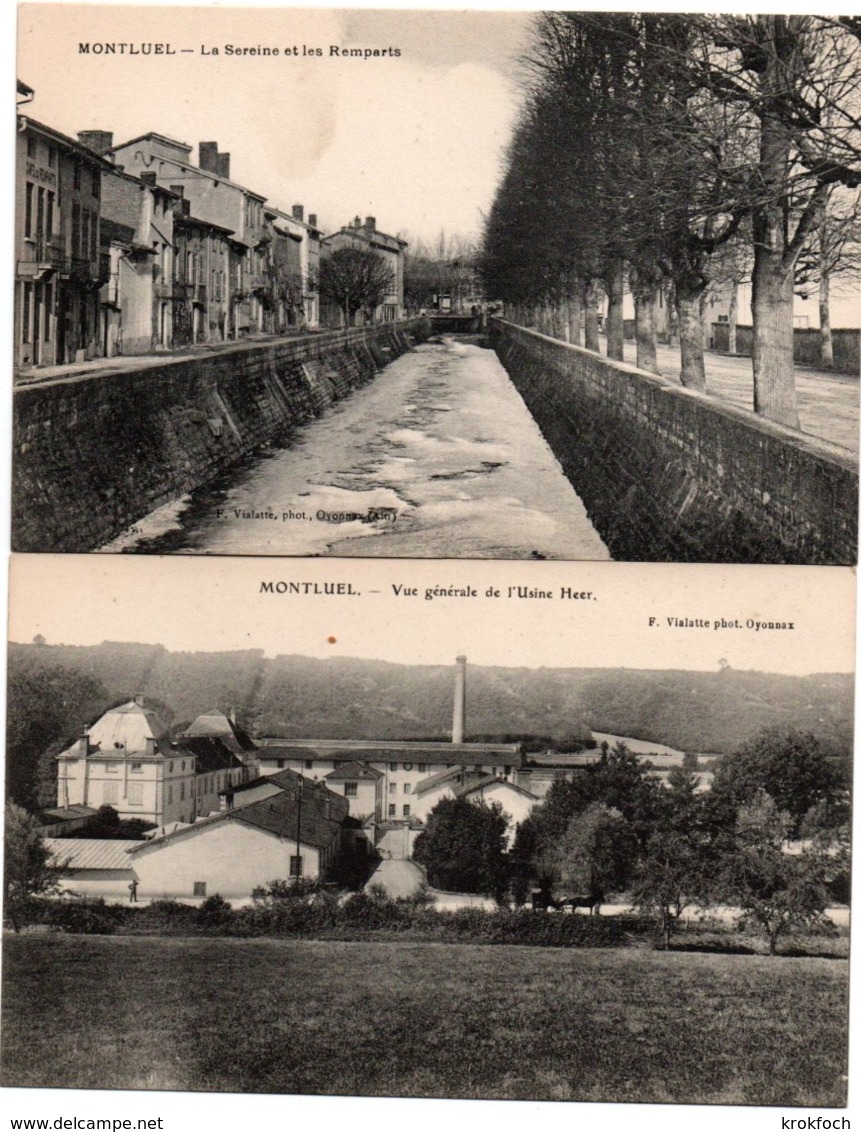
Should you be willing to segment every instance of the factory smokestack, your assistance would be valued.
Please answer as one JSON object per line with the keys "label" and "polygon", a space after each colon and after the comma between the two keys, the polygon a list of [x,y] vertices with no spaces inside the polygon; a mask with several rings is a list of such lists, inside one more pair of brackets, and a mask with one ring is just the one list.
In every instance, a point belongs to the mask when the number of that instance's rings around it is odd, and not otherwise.
{"label": "factory smokestack", "polygon": [[466,685],[466,657],[461,655],[456,657],[456,666],[454,701],[452,736],[452,744],[463,744],[464,738],[465,705]]}

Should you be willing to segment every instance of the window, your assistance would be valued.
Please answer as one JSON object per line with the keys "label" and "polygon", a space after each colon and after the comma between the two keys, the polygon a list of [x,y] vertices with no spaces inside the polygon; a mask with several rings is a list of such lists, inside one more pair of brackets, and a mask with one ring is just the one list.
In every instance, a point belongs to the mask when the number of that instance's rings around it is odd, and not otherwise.
{"label": "window", "polygon": [[118,764],[114,762],[105,762],[105,772],[109,774],[117,773],[118,768]]}
{"label": "window", "polygon": [[139,806],[143,804],[143,787],[142,783],[130,783],[128,787],[128,799],[129,805]]}
{"label": "window", "polygon": [[97,169],[92,171],[92,196],[96,198],[100,197],[101,180],[99,170]]}
{"label": "window", "polygon": [[195,881],[193,884],[193,895],[197,897],[205,897],[207,894],[207,883],[203,881]]}
{"label": "window", "polygon": [[32,237],[32,219],[33,205],[34,185],[27,181],[25,193],[25,228],[24,233],[26,239]]}
{"label": "window", "polygon": [[426,773],[427,771],[427,764],[419,764],[418,767],[418,772],[421,773]]}
{"label": "window", "polygon": [[169,764],[169,773],[173,773],[174,765],[172,761]]}
{"label": "window", "polygon": [[55,195],[53,191],[48,190],[46,196],[45,231],[46,237],[51,237],[53,233],[54,221],[54,207]]}
{"label": "window", "polygon": [[388,816],[392,818],[396,816],[396,804],[389,804],[388,809]]}
{"label": "window", "polygon": [[413,764],[411,763],[404,763],[403,766],[404,771],[411,771],[413,768]]}
{"label": "window", "polygon": [[116,782],[105,782],[103,785],[103,804],[116,804],[118,801],[118,788],[119,784]]}
{"label": "window", "polygon": [[411,787],[410,783],[405,782],[403,785],[403,794],[411,794]]}
{"label": "window", "polygon": [[309,759],[304,762],[305,769],[313,769],[313,760]]}
{"label": "window", "polygon": [[410,815],[410,811],[411,807],[406,803],[403,807],[403,817],[407,819]]}
{"label": "window", "polygon": [[33,287],[31,283],[24,283],[23,288],[22,323],[22,342],[26,343],[30,342],[31,336],[31,326],[30,328],[31,319],[32,291]]}
{"label": "window", "polygon": [[143,764],[140,762],[132,762],[130,766],[130,770],[132,774],[139,774],[143,773]]}
{"label": "window", "polygon": [[186,764],[184,759],[181,764],[181,770],[184,772],[186,768]]}
{"label": "window", "polygon": [[180,784],[180,801],[185,801],[185,783],[183,780]]}
{"label": "window", "polygon": [[344,786],[344,793],[346,797],[357,797],[357,788],[358,784],[355,782],[346,782]]}
{"label": "window", "polygon": [[290,877],[299,878],[303,877],[303,859],[301,855],[292,855],[290,859],[290,864],[289,873]]}
{"label": "window", "polygon": [[75,161],[74,165],[73,180],[73,188],[76,190],[80,190],[81,186],[81,174],[82,170],[80,161]]}
{"label": "window", "polygon": [[284,769],[285,765],[285,759],[277,759],[276,764],[278,769]]}
{"label": "window", "polygon": [[391,796],[397,793],[397,783],[391,782],[389,785],[388,791]]}
{"label": "window", "polygon": [[56,166],[57,153],[54,147],[49,147],[47,156],[48,164],[49,168],[55,168]]}
{"label": "window", "polygon": [[168,804],[172,804],[173,800],[173,785],[168,786],[167,797]]}

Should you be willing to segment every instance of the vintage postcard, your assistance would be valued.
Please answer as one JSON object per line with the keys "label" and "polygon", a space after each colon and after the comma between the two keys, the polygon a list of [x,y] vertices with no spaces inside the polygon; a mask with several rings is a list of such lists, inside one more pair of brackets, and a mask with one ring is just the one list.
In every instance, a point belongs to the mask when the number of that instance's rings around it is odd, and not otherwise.
{"label": "vintage postcard", "polygon": [[91,1089],[213,1093],[584,1102],[620,1106],[640,1104],[842,1109],[848,1098],[849,803],[854,675],[853,574],[847,569],[660,565],[16,556],[11,567],[7,859],[16,870],[7,893],[3,997],[2,1083],[7,1089],[73,1089],[80,1109]]}
{"label": "vintage postcard", "polygon": [[18,9],[12,545],[18,551],[853,564],[857,560],[859,347],[858,202],[861,144],[855,116],[861,72],[855,22],[807,17],[322,9],[25,3]]}

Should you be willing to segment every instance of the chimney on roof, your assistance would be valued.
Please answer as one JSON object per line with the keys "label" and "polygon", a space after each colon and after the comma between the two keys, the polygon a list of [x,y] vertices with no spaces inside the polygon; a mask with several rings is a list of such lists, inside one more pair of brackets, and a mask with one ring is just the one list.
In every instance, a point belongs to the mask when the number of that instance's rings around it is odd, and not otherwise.
{"label": "chimney on roof", "polygon": [[369,216],[365,218],[365,228],[366,232],[371,233],[375,232],[376,226],[376,222],[375,217]]}
{"label": "chimney on roof", "polygon": [[177,194],[180,198],[184,197],[184,185],[170,185],[169,188],[171,192]]}
{"label": "chimney on roof", "polygon": [[358,216],[356,216],[351,226],[356,229],[360,229],[362,225],[361,222],[361,218]]}
{"label": "chimney on roof", "polygon": [[139,707],[144,707],[144,696],[139,693],[134,696],[134,703]]}
{"label": "chimney on roof", "polygon": [[294,204],[292,207],[292,217],[299,221],[303,221],[304,217],[304,206],[301,204]]}
{"label": "chimney on roof", "polygon": [[89,752],[89,738],[86,733],[79,738],[77,746],[78,748],[78,753],[82,756],[86,758]]}
{"label": "chimney on roof", "polygon": [[464,740],[465,705],[466,679],[466,657],[460,654],[456,659],[456,667],[452,735],[452,744],[462,744]]}
{"label": "chimney on roof", "polygon": [[216,167],[215,171],[218,175],[226,180],[230,180],[230,153],[218,153],[216,156]]}
{"label": "chimney on roof", "polygon": [[113,146],[113,133],[108,131],[98,130],[85,130],[78,132],[78,141],[84,146],[102,156]]}
{"label": "chimney on roof", "polygon": [[201,170],[218,175],[218,146],[217,142],[209,141],[200,141],[198,145],[199,156],[198,157],[198,166]]}
{"label": "chimney on roof", "polygon": [[309,226],[316,229],[317,227],[317,214],[309,213],[308,218],[308,222]]}

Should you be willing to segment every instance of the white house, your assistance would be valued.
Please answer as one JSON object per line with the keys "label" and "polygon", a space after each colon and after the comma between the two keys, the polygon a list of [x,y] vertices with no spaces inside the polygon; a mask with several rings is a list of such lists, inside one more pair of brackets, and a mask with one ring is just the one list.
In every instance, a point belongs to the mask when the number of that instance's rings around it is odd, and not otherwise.
{"label": "white house", "polygon": [[[249,898],[255,888],[276,879],[325,877],[341,845],[342,824],[347,814],[347,802],[321,785],[303,779],[297,784],[287,781],[281,789],[271,779],[264,783],[253,783],[237,793],[239,805],[191,825],[135,845],[129,855],[140,885],[138,892],[141,899],[205,897],[217,893],[226,899]],[[243,796],[255,797],[261,788],[275,791],[268,796],[245,802]]]}

